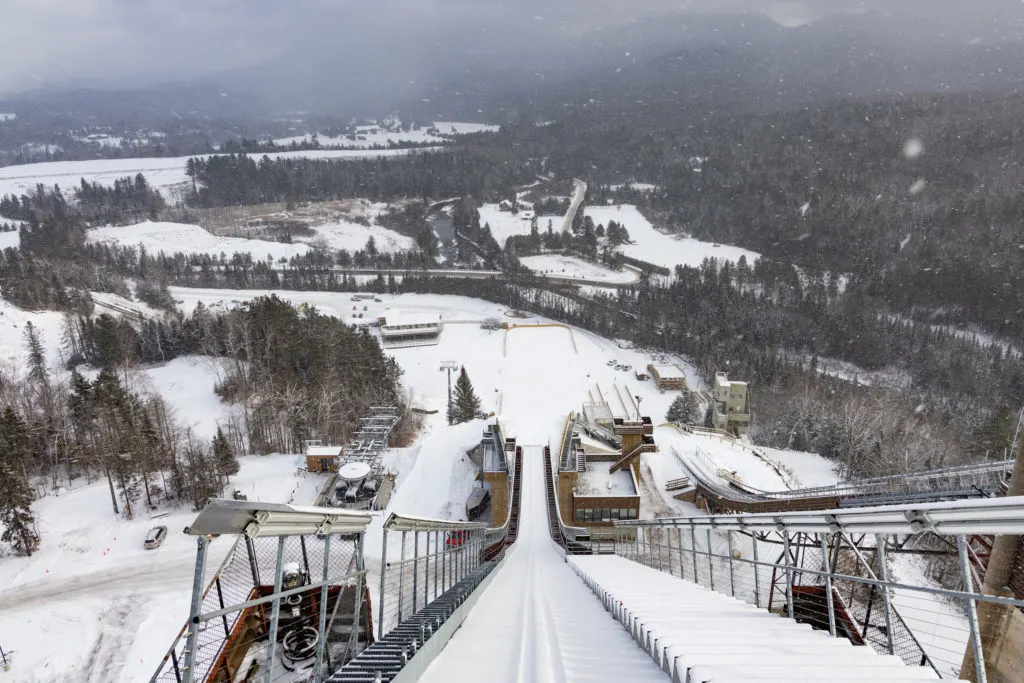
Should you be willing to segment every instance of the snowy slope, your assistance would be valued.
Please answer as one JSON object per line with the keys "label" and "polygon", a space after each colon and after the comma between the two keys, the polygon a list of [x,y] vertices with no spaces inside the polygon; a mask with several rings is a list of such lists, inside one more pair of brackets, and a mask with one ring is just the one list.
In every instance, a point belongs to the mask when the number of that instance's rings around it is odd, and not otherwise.
{"label": "snowy slope", "polygon": [[638,279],[636,273],[629,271],[615,271],[583,260],[575,257],[558,254],[542,254],[540,255],[526,256],[519,259],[524,266],[541,274],[618,283],[627,283],[634,282]]}
{"label": "snowy slope", "polygon": [[121,227],[103,227],[90,230],[87,234],[87,242],[107,242],[123,246],[144,247],[150,254],[182,252],[189,255],[198,254],[218,255],[222,253],[229,257],[236,253],[251,253],[255,260],[277,260],[303,255],[309,251],[309,246],[304,244],[289,244],[260,240],[215,235],[196,225],[148,221],[138,224]]}
{"label": "snowy slope", "polygon": [[676,265],[699,266],[706,257],[736,261],[743,255],[751,265],[760,254],[737,247],[717,245],[687,237],[679,237],[658,232],[633,204],[610,206],[589,206],[584,209],[586,215],[591,217],[595,224],[607,225],[610,220],[625,226],[633,243],[618,248],[623,254],[671,269]]}
{"label": "snowy slope", "polygon": [[222,402],[212,389],[218,375],[218,369],[212,358],[201,356],[183,356],[162,364],[142,367],[134,373],[135,381],[133,388],[162,396],[173,410],[175,417],[180,424],[190,429],[197,439],[208,441],[215,435],[218,424],[226,425],[233,412],[231,405]]}

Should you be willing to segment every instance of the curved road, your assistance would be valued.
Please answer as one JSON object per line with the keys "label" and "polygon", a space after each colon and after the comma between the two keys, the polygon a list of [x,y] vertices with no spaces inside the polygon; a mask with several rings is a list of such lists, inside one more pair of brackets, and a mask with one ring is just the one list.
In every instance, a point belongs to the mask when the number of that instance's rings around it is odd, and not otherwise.
{"label": "curved road", "polygon": [[584,199],[587,188],[587,184],[581,180],[574,178],[575,190],[573,198],[570,207],[563,220],[562,228],[562,232],[571,232],[572,223]]}
{"label": "curved road", "polygon": [[592,592],[567,565],[549,534],[543,475],[543,448],[524,447],[520,535],[491,585],[487,587],[461,627],[420,680],[424,683],[444,683],[470,679],[506,683],[587,681],[617,683],[622,681],[664,683],[667,677],[635,643],[619,623],[612,619]]}

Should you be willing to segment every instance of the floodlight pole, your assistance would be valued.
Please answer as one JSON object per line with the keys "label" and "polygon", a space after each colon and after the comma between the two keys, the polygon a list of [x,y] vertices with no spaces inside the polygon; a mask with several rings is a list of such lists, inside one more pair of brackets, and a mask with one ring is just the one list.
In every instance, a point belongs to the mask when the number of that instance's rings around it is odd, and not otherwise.
{"label": "floodlight pole", "polygon": [[440,371],[447,371],[448,386],[447,403],[447,411],[446,418],[449,424],[452,424],[452,400],[451,377],[452,370],[458,370],[460,367],[459,363],[455,361],[442,361],[440,365]]}
{"label": "floodlight pole", "polygon": [[195,682],[196,649],[198,645],[198,632],[200,627],[199,616],[203,594],[203,579],[206,565],[207,551],[210,541],[209,537],[200,535],[197,539],[197,554],[188,624],[188,633],[184,653],[184,660],[183,673],[184,683],[191,683]]}

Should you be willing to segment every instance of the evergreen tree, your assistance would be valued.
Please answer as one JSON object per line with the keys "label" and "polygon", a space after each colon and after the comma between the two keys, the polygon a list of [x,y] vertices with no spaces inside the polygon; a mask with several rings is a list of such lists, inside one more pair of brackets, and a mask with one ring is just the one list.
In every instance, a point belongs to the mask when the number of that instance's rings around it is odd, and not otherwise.
{"label": "evergreen tree", "polygon": [[0,540],[9,543],[17,554],[30,556],[39,547],[39,538],[35,530],[35,520],[31,510],[32,493],[26,482],[16,474],[7,463],[0,462],[0,520],[3,530]]}
{"label": "evergreen tree", "polygon": [[450,422],[454,424],[466,422],[475,419],[480,412],[481,406],[480,401],[475,392],[463,365],[456,383]]}
{"label": "evergreen tree", "polygon": [[684,424],[696,424],[700,418],[698,404],[694,395],[691,391],[684,389],[672,402],[666,414],[666,421]]}
{"label": "evergreen tree", "polygon": [[222,430],[218,425],[217,431],[212,441],[212,451],[218,474],[226,480],[232,475],[237,474],[240,469],[240,464],[233,449]]}

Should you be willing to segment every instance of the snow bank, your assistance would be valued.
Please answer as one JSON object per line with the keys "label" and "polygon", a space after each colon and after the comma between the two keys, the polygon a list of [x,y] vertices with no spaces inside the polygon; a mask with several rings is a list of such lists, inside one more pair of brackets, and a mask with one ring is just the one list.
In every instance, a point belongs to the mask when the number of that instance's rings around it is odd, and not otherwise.
{"label": "snow bank", "polygon": [[584,209],[586,215],[591,217],[595,224],[607,225],[612,220],[625,226],[633,243],[619,248],[622,254],[671,269],[676,265],[699,266],[705,258],[736,261],[743,255],[750,264],[761,256],[755,252],[736,247],[705,242],[688,237],[679,237],[658,232],[634,205],[617,205],[604,207],[590,205]]}
{"label": "snow bank", "polygon": [[543,274],[557,276],[618,283],[628,283],[637,281],[637,274],[626,271],[615,271],[575,257],[558,254],[543,254],[521,257],[520,262],[526,267]]}

